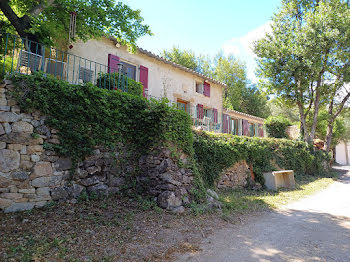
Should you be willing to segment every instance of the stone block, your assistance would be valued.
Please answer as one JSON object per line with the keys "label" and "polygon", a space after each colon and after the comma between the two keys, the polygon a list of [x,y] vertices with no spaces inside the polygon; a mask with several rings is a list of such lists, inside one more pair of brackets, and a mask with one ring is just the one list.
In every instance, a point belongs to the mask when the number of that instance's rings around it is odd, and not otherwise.
{"label": "stone block", "polygon": [[35,198],[28,200],[31,202],[37,202],[46,201],[50,201],[52,200],[51,196],[45,196],[41,195],[43,196],[38,196]]}
{"label": "stone block", "polygon": [[32,156],[31,154],[31,161],[36,162],[40,161],[40,156],[38,155],[33,154]]}
{"label": "stone block", "polygon": [[27,173],[28,172],[20,171],[15,171],[17,172],[13,172],[12,175],[12,179],[15,180],[20,181],[24,181],[28,179],[29,177]]}
{"label": "stone block", "polygon": [[10,111],[10,106],[5,105],[1,105],[0,107],[0,111],[8,111],[6,112]]}
{"label": "stone block", "polygon": [[0,142],[0,149],[5,149],[7,145],[6,146],[6,142]]}
{"label": "stone block", "polygon": [[0,176],[0,188],[6,188],[11,184],[11,180],[8,178]]}
{"label": "stone block", "polygon": [[51,196],[53,200],[57,201],[58,200],[63,200],[68,199],[69,195],[68,192],[65,187],[55,187],[57,188],[53,188],[51,192]]}
{"label": "stone block", "polygon": [[35,194],[36,190],[34,188],[31,188],[27,189],[20,189],[19,188],[18,193],[27,194]]}
{"label": "stone block", "polygon": [[30,161],[23,160],[23,162],[21,159],[20,163],[20,167],[21,169],[26,171],[30,171],[33,166],[33,163]]}
{"label": "stone block", "polygon": [[158,196],[157,201],[158,205],[162,208],[167,209],[172,209],[178,207],[182,205],[182,200],[175,196],[175,193],[170,191],[164,191]]}
{"label": "stone block", "polygon": [[31,159],[32,158],[28,155],[21,155],[20,158],[21,160],[30,161]]}
{"label": "stone block", "polygon": [[57,171],[61,171],[70,170],[72,167],[72,162],[70,158],[59,158],[54,164],[54,166]]}
{"label": "stone block", "polygon": [[24,198],[15,199],[14,202],[17,203],[23,203],[28,202],[28,198],[22,197]]}
{"label": "stone block", "polygon": [[1,193],[5,193],[9,192],[9,188],[0,188],[0,195]]}
{"label": "stone block", "polygon": [[29,133],[15,132],[11,132],[10,134],[4,135],[0,137],[0,141],[16,144],[31,145],[43,144],[43,139],[39,137],[40,138],[35,138]]}
{"label": "stone block", "polygon": [[46,204],[47,206],[48,201],[38,201],[40,202],[36,202],[35,205],[36,208],[41,208],[45,206]]}
{"label": "stone block", "polygon": [[29,134],[33,133],[33,127],[30,123],[22,121],[18,121],[20,122],[15,122],[12,126],[12,132],[16,132],[31,133]]}
{"label": "stone block", "polygon": [[46,176],[51,176],[53,172],[52,167],[50,162],[37,162],[35,165],[31,174],[31,178],[36,178]]}
{"label": "stone block", "polygon": [[17,193],[18,192],[18,188],[14,185],[10,185],[8,188],[9,188],[9,193]]}
{"label": "stone block", "polygon": [[11,107],[11,112],[18,114],[20,113],[20,107],[16,105],[15,105]]}
{"label": "stone block", "polygon": [[34,154],[38,152],[43,152],[44,150],[42,145],[29,145],[31,146],[27,146],[27,154]]}
{"label": "stone block", "polygon": [[50,196],[50,189],[49,187],[46,187],[42,188],[37,188],[36,191],[37,195],[42,196]]}
{"label": "stone block", "polygon": [[16,200],[14,199],[19,199],[23,197],[23,194],[19,193],[2,193],[0,196],[2,198]]}
{"label": "stone block", "polygon": [[7,146],[9,150],[19,151],[20,154],[26,154],[26,146],[21,144],[8,144]]}
{"label": "stone block", "polygon": [[0,97],[0,106],[7,106],[8,104],[8,102],[6,98],[4,97]]}
{"label": "stone block", "polygon": [[20,120],[21,119],[20,115],[10,112],[0,112],[0,122],[16,122]]}
{"label": "stone block", "polygon": [[17,101],[14,99],[10,99],[12,98],[8,99],[7,103],[8,101],[8,106],[12,106],[17,105]]}
{"label": "stone block", "polygon": [[282,171],[278,171],[268,172],[263,174],[265,181],[265,185],[268,190],[272,190],[276,191],[280,188],[295,188],[294,170],[283,170]]}
{"label": "stone block", "polygon": [[0,172],[9,172],[18,168],[19,168],[20,160],[20,155],[18,152],[11,150],[5,149],[1,149],[0,152]]}
{"label": "stone block", "polygon": [[37,188],[44,187],[55,187],[60,185],[62,181],[62,176],[52,176],[50,177],[42,177],[36,178],[32,180],[32,186]]}
{"label": "stone block", "polygon": [[5,131],[6,134],[10,134],[12,131],[11,125],[9,123],[5,123],[3,124]]}
{"label": "stone block", "polygon": [[20,211],[24,211],[33,209],[35,205],[34,203],[27,202],[25,203],[13,203],[8,207],[4,209],[5,213],[16,212]]}
{"label": "stone block", "polygon": [[13,202],[12,200],[8,199],[0,198],[0,209],[5,210],[3,209],[10,207]]}
{"label": "stone block", "polygon": [[5,134],[5,130],[2,124],[0,124],[0,135],[1,135]]}

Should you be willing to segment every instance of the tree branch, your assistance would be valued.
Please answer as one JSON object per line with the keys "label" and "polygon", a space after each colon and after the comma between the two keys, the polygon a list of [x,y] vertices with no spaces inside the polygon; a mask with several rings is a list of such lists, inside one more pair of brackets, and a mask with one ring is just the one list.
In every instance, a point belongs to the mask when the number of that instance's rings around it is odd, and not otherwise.
{"label": "tree branch", "polygon": [[43,1],[41,1],[38,5],[33,7],[29,12],[30,15],[32,16],[36,16],[40,14],[43,10],[49,6],[51,6],[54,2],[56,0],[47,0],[47,2]]}

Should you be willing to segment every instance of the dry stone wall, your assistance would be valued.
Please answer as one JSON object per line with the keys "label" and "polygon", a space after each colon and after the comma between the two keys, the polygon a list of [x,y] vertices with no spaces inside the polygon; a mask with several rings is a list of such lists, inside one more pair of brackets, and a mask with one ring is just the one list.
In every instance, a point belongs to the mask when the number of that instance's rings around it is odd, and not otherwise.
{"label": "dry stone wall", "polygon": [[[45,125],[46,117],[37,112],[28,114],[21,111],[15,100],[11,98],[9,93],[14,88],[10,81],[6,80],[0,86],[0,210],[7,212],[21,211],[43,206],[52,201],[76,200],[83,192],[90,194],[109,195],[133,188],[137,188],[140,193],[154,197],[160,207],[177,212],[182,212],[185,204],[190,203],[190,192],[192,187],[193,175],[191,169],[181,168],[173,158],[170,150],[166,148],[159,148],[150,154],[135,158],[126,147],[120,146],[110,149],[96,148],[91,156],[80,162],[73,171],[71,159],[59,156],[56,152],[44,149],[45,144],[60,144],[57,131]],[[180,161],[187,163],[187,156],[181,153]]]}
{"label": "dry stone wall", "polygon": [[251,178],[250,171],[248,164],[244,161],[241,161],[236,163],[232,166],[226,169],[220,174],[220,178],[217,184],[217,188],[232,188],[245,187],[249,185],[249,182]]}

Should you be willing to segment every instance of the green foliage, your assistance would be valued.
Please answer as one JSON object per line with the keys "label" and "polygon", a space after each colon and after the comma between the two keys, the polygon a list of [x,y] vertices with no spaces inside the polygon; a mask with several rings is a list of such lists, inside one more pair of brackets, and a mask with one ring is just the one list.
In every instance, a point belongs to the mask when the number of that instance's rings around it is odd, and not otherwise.
{"label": "green foliage", "polygon": [[[15,0],[9,2],[9,6],[18,17],[13,16],[8,18],[0,11],[0,23],[1,27],[12,33],[15,31],[14,27],[10,24],[22,18],[22,21],[18,21],[26,32],[36,36],[40,42],[51,45],[53,43],[66,39],[69,28],[70,12],[77,11],[76,30],[76,34],[78,38],[85,41],[92,38],[97,38],[106,35],[115,36],[121,44],[129,44],[134,47],[137,39],[141,36],[151,34],[149,26],[143,24],[143,19],[140,14],[141,10],[134,10],[124,3],[111,0],[96,0],[92,1],[74,0],[37,1],[35,0]],[[38,15],[34,15],[31,11],[44,5],[43,9]],[[1,8],[8,8],[5,2]]]}
{"label": "green foliage", "polygon": [[148,101],[142,97],[132,94],[99,88],[91,84],[81,85],[73,85],[50,76],[46,76],[40,72],[31,76],[23,75],[13,75],[12,79],[18,88],[14,94],[22,108],[28,111],[33,109],[40,110],[43,114],[48,116],[46,123],[53,128],[57,129],[60,141],[60,145],[50,145],[62,155],[71,157],[75,160],[79,160],[89,155],[96,146],[114,147],[121,143],[129,146],[137,152],[144,152],[160,145],[164,140],[175,144],[187,154],[193,155],[191,121],[187,113],[171,108],[163,101]]}
{"label": "green foliage", "polygon": [[115,73],[99,73],[97,80],[97,87],[104,88],[111,90],[119,89],[125,92],[139,96],[142,96],[143,92],[143,88],[142,84],[128,77],[122,76],[119,80],[119,75],[116,71]]}
{"label": "green foliage", "polygon": [[241,137],[237,136],[222,134],[217,134],[201,132],[194,135],[194,144],[195,158],[198,164],[199,169],[206,186],[213,186],[219,177],[220,173],[225,169],[242,160],[246,160],[248,164],[252,164],[257,181],[263,182],[263,172],[267,172],[276,169],[277,167],[285,169],[291,169],[295,171],[296,175],[301,175],[305,174],[316,175],[326,172],[323,165],[324,161],[330,161],[330,156],[322,151],[315,151],[305,143],[300,141],[295,141],[284,139],[260,138]]}
{"label": "green foliage", "polygon": [[266,119],[265,123],[264,123],[267,130],[267,131],[271,137],[278,138],[287,138],[286,128],[291,125],[290,121],[286,118],[282,116],[271,116]]}
{"label": "green foliage", "polygon": [[164,58],[173,62],[184,66],[195,71],[199,72],[201,69],[199,63],[199,61],[195,54],[192,50],[182,50],[178,47],[173,46],[169,51],[165,50],[162,51],[161,54]]}

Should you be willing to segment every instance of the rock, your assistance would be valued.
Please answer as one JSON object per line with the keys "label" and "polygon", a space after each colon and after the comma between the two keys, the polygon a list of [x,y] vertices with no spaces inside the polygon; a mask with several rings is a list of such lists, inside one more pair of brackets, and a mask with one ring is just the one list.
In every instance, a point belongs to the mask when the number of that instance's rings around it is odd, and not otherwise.
{"label": "rock", "polygon": [[27,202],[23,203],[12,203],[11,206],[7,207],[4,211],[6,212],[4,213],[14,212],[30,210],[34,208],[35,204],[30,202]]}
{"label": "rock", "polygon": [[12,206],[10,205],[14,202],[12,200],[8,199],[0,198],[0,209],[4,210],[6,208],[10,206]]}
{"label": "rock", "polygon": [[182,206],[177,207],[170,210],[172,211],[170,212],[179,214],[181,213],[184,213],[185,212],[185,208]]}
{"label": "rock", "polygon": [[31,174],[31,177],[32,179],[35,178],[47,176],[51,176],[53,172],[52,167],[50,162],[37,162],[35,165]]}
{"label": "rock", "polygon": [[164,174],[160,174],[159,177],[162,180],[168,183],[172,184],[176,186],[180,186],[181,184],[181,182],[177,181],[174,179],[173,180],[173,176],[172,173],[162,173]]}
{"label": "rock", "polygon": [[11,133],[4,135],[0,137],[0,141],[15,144],[32,145],[43,144],[43,139],[39,137],[40,138],[34,138],[31,134],[27,133],[11,132]]}
{"label": "rock", "polygon": [[0,149],[5,149],[6,147],[6,142],[0,142]]}
{"label": "rock", "polygon": [[11,107],[11,112],[18,114],[20,113],[20,107],[16,105],[15,105]]}
{"label": "rock", "polygon": [[57,187],[53,189],[52,188],[51,194],[51,198],[56,201],[59,200],[63,200],[68,199],[69,195],[65,187]]}
{"label": "rock", "polygon": [[1,123],[0,125],[0,135],[1,135],[5,134],[5,130],[3,126],[2,125]]}
{"label": "rock", "polygon": [[92,186],[87,187],[87,190],[89,194],[94,193],[98,195],[108,195],[108,186],[104,184],[100,183],[101,184],[97,184]]}
{"label": "rock", "polygon": [[28,194],[35,194],[36,190],[34,188],[31,188],[27,189],[19,189],[18,191],[19,193]]}
{"label": "rock", "polygon": [[11,125],[9,123],[5,123],[3,124],[4,126],[5,132],[6,134],[10,134],[12,131]]}
{"label": "rock", "polygon": [[2,198],[15,200],[18,199],[22,198],[23,196],[23,194],[19,193],[2,193],[1,196]]}
{"label": "rock", "polygon": [[125,184],[125,178],[121,177],[116,177],[112,175],[110,175],[108,181],[108,185],[112,187],[119,187]]}
{"label": "rock", "polygon": [[49,187],[46,187],[42,188],[37,188],[36,191],[37,195],[42,196],[50,196],[50,189]]}
{"label": "rock", "polygon": [[44,150],[42,145],[29,145],[31,146],[27,146],[27,154],[34,154],[38,152],[43,152]]}
{"label": "rock", "polygon": [[10,111],[10,106],[2,105],[0,107],[0,111]]}
{"label": "rock", "polygon": [[57,171],[61,171],[70,170],[72,167],[72,162],[70,158],[59,158],[55,163],[54,165]]}
{"label": "rock", "polygon": [[21,144],[8,144],[8,146],[7,146],[9,150],[19,151],[21,155],[22,154],[26,154],[26,146]]}
{"label": "rock", "polygon": [[176,197],[174,192],[168,191],[164,191],[158,196],[157,201],[158,205],[162,208],[167,209],[172,209],[178,207],[182,205],[182,200]]}
{"label": "rock", "polygon": [[86,167],[86,171],[91,175],[101,171],[101,167],[99,166],[91,166],[87,168]]}
{"label": "rock", "polygon": [[12,126],[12,132],[18,132],[29,133],[33,133],[33,127],[30,123],[22,121],[18,121],[20,122],[15,122]]}
{"label": "rock", "polygon": [[32,180],[32,186],[37,187],[35,188],[42,187],[52,187],[59,186],[62,181],[62,176],[53,176],[49,177],[42,177],[36,178]]}
{"label": "rock", "polygon": [[260,183],[256,182],[251,186],[252,191],[253,190],[257,190],[256,191],[262,190],[262,185]]}
{"label": "rock", "polygon": [[27,173],[28,172],[21,171],[17,171],[13,173],[12,174],[12,179],[15,180],[20,181],[24,181],[28,179],[29,177]]}
{"label": "rock", "polygon": [[5,149],[1,149],[0,152],[0,172],[4,172],[5,173],[16,169],[19,168],[20,159],[20,155],[18,152],[11,150]]}
{"label": "rock", "polygon": [[7,178],[0,176],[0,188],[6,188],[11,184],[11,180]]}
{"label": "rock", "polygon": [[103,177],[95,176],[91,176],[93,177],[89,177],[81,180],[80,183],[84,186],[90,186],[98,184],[105,181],[105,178]]}
{"label": "rock", "polygon": [[46,204],[47,206],[48,201],[38,201],[40,202],[36,202],[35,205],[36,208],[41,208],[45,206]]}
{"label": "rock", "polygon": [[76,172],[79,178],[86,178],[88,176],[88,172],[86,170],[78,168]]}
{"label": "rock", "polygon": [[10,112],[0,112],[0,122],[16,122],[20,120],[21,118],[20,116],[14,113]]}
{"label": "rock", "polygon": [[77,184],[73,184],[72,186],[68,187],[66,188],[68,189],[66,189],[68,193],[71,198],[78,198],[85,189],[86,188],[82,186]]}
{"label": "rock", "polygon": [[40,156],[38,155],[33,154],[32,156],[31,154],[31,161],[36,162],[40,161]]}
{"label": "rock", "polygon": [[173,164],[173,161],[170,159],[164,159],[160,164],[158,167],[158,169],[159,173],[163,173],[167,171],[169,167],[170,168]]}
{"label": "rock", "polygon": [[42,135],[44,135],[48,137],[48,138],[51,137],[51,133],[49,128],[45,125],[39,125],[41,126],[37,126],[35,130],[36,130],[36,132]]}
{"label": "rock", "polygon": [[209,195],[209,196],[214,198],[215,200],[219,200],[219,198],[218,194],[214,191],[210,189],[207,189],[207,195]]}
{"label": "rock", "polygon": [[33,165],[34,164],[30,161],[22,160],[24,161],[20,161],[20,167],[21,169],[26,171],[30,171]]}

